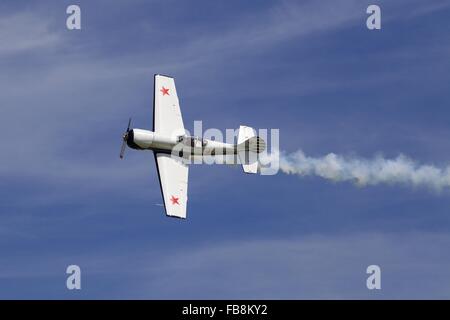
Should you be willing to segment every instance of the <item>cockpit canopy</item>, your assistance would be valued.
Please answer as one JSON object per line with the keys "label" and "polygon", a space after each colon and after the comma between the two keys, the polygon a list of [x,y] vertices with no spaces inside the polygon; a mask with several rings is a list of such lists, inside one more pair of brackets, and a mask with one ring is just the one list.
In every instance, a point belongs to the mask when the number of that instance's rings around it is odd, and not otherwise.
{"label": "cockpit canopy", "polygon": [[178,142],[182,142],[185,145],[194,148],[198,148],[205,147],[207,144],[207,140],[204,139],[199,137],[185,136],[179,136],[178,138]]}

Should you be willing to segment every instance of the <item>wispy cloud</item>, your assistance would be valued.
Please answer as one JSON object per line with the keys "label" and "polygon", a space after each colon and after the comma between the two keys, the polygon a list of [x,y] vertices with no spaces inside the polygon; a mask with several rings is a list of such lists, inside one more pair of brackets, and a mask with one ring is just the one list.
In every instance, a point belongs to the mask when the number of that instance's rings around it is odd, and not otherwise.
{"label": "wispy cloud", "polygon": [[[440,39],[417,45],[413,26],[405,35],[410,44],[407,49],[389,36],[393,29],[361,36],[366,17],[364,1],[284,1],[258,7],[241,2],[236,7],[243,11],[215,12],[223,21],[216,25],[209,20],[193,23],[182,18],[196,13],[190,4],[186,10],[156,10],[142,0],[142,7],[115,6],[104,0],[100,11],[97,2],[86,1],[87,26],[82,33],[71,33],[64,29],[64,9],[57,16],[46,15],[41,2],[34,4],[42,10],[2,16],[0,22],[0,65],[0,120],[3,136],[0,172],[4,199],[0,214],[2,297],[27,297],[30,278],[37,283],[36,297],[65,297],[64,270],[68,264],[79,263],[89,283],[80,294],[84,297],[196,298],[370,298],[375,296],[365,288],[365,266],[379,263],[384,272],[382,297],[449,297],[445,271],[450,266],[448,255],[442,254],[450,244],[446,234],[417,233],[302,236],[287,218],[267,233],[267,228],[255,228],[256,221],[273,221],[277,213],[290,211],[289,219],[307,212],[314,212],[301,218],[314,220],[313,226],[320,226],[324,217],[342,231],[350,215],[341,208],[330,210],[301,201],[301,210],[283,207],[283,197],[298,197],[298,190],[285,178],[273,177],[277,182],[274,197],[264,199],[270,206],[244,218],[238,210],[250,196],[260,197],[269,182],[261,177],[245,177],[246,195],[221,211],[229,213],[228,220],[211,215],[204,208],[218,208],[217,196],[230,190],[211,187],[211,180],[235,187],[236,180],[227,167],[216,176],[200,170],[191,176],[190,193],[202,183],[201,193],[192,198],[201,202],[201,207],[191,207],[192,217],[212,217],[209,222],[222,225],[211,231],[200,218],[181,225],[165,218],[161,207],[150,207],[161,198],[151,153],[128,151],[124,162],[119,161],[120,138],[129,115],[136,116],[134,126],[151,127],[152,73],[161,72],[176,75],[185,117],[197,116],[213,125],[221,125],[229,116],[231,125],[261,117],[273,128],[283,124],[282,143],[320,145],[332,135],[329,123],[339,123],[345,146],[359,152],[359,147],[345,139],[375,120],[351,117],[342,110],[348,102],[350,89],[370,89],[390,106],[403,102],[396,94],[373,88],[378,84],[402,83],[421,74],[419,68],[435,69],[449,51],[435,45]],[[383,21],[387,23],[401,22],[445,8],[421,1],[382,1]],[[336,155],[325,158],[304,156],[303,160],[316,163],[305,172],[348,181],[367,181],[356,171],[341,162],[350,160]],[[386,169],[387,177],[433,187],[436,173],[404,158],[394,159],[393,168],[400,168],[400,176]],[[382,210],[387,201],[376,198],[378,219],[394,224],[396,229],[405,230],[404,220],[389,220]],[[426,229],[434,220],[413,208],[411,226]],[[430,127],[411,126],[409,132],[427,139],[422,144],[437,140]],[[382,49],[362,52],[361,41],[371,36]],[[371,215],[361,214],[351,227],[353,231],[371,223]],[[344,173],[323,168],[329,159],[345,167]],[[407,126],[403,113],[397,112],[390,120]],[[306,93],[321,93],[318,103],[303,98]],[[303,198],[323,197],[304,189]],[[423,209],[436,204],[432,199],[422,200]],[[362,103],[353,109],[371,115]],[[412,292],[411,279],[423,278]],[[419,178],[404,173],[421,169]],[[372,178],[378,171],[366,169],[365,174]],[[343,96],[322,97],[339,90]],[[230,96],[241,100],[231,108]],[[107,291],[102,285],[102,279],[112,287]],[[445,221],[445,213],[439,211],[440,216],[438,222]],[[427,221],[427,226],[417,223],[418,217]],[[323,113],[334,115],[323,122]],[[407,65],[398,62],[412,56]],[[426,86],[436,88],[437,79]],[[295,236],[286,239],[286,229]],[[14,284],[11,290],[5,289],[8,282]],[[379,71],[380,59],[386,68]],[[305,122],[299,130],[298,118]],[[358,198],[350,190],[349,197]],[[417,99],[415,91],[409,97]],[[324,109],[330,101],[333,107]]]}
{"label": "wispy cloud", "polygon": [[53,47],[61,43],[62,39],[60,35],[51,29],[49,21],[45,16],[39,16],[33,13],[26,12],[28,13],[18,13],[11,15],[6,15],[0,16],[0,41],[2,44],[0,47],[0,56],[29,52],[37,53],[34,50]]}
{"label": "wispy cloud", "polygon": [[[82,297],[89,297],[104,277],[115,276],[114,286],[96,298],[123,298],[123,289],[126,288],[128,297],[162,299],[350,299],[363,299],[392,298],[397,299],[448,298],[450,287],[446,271],[450,266],[450,258],[442,254],[450,244],[450,237],[446,234],[411,232],[398,234],[380,233],[336,235],[317,235],[291,238],[242,240],[213,243],[203,246],[191,246],[181,245],[175,250],[127,253],[98,248],[90,254],[66,254],[62,256],[44,255],[46,259],[35,259],[32,255],[25,262],[20,256],[0,266],[0,273],[3,279],[13,277],[18,280],[28,278],[31,274],[46,282],[50,278],[58,278],[67,263],[77,263],[82,269],[84,278],[89,279],[88,289],[81,292]],[[380,265],[382,272],[382,291],[369,291],[366,287],[366,267],[373,264]],[[59,292],[53,293],[63,297],[66,292],[62,287]],[[33,268],[29,269],[29,261],[33,261]],[[6,292],[0,293],[3,297],[7,297]],[[423,275],[434,275],[425,279]]]}
{"label": "wispy cloud", "polygon": [[[380,296],[393,298],[448,297],[448,284],[438,280],[446,278],[445,271],[450,262],[448,258],[441,255],[441,250],[450,242],[450,238],[444,234],[409,233],[411,234],[355,234],[343,236],[316,236],[288,239],[253,241],[219,244],[187,251],[162,260],[159,270],[153,274],[153,282],[148,293],[153,296],[154,289],[165,298],[174,295],[179,298],[282,298],[375,298]],[[366,267],[371,264],[381,265],[384,279],[382,292],[371,292],[365,288]],[[434,283],[414,282],[415,290],[408,289],[412,283],[421,274],[435,274]]]}

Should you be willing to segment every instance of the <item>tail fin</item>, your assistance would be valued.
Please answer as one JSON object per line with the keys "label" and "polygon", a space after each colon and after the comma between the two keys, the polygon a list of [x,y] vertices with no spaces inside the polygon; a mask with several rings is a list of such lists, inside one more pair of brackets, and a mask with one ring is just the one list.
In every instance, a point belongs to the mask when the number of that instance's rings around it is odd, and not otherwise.
{"label": "tail fin", "polygon": [[239,129],[238,138],[238,144],[237,146],[239,158],[242,165],[245,173],[258,173],[259,167],[258,154],[265,150],[266,144],[264,140],[256,135],[253,128],[241,125]]}

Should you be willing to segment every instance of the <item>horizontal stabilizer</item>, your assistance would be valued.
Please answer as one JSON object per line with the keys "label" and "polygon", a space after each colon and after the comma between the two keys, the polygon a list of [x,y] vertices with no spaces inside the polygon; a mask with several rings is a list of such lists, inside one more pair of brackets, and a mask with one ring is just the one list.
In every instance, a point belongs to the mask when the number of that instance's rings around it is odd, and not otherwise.
{"label": "horizontal stabilizer", "polygon": [[240,126],[238,136],[238,146],[237,146],[239,158],[245,173],[258,173],[259,167],[258,154],[266,149],[266,144],[264,140],[256,135],[254,129],[250,127],[244,126]]}

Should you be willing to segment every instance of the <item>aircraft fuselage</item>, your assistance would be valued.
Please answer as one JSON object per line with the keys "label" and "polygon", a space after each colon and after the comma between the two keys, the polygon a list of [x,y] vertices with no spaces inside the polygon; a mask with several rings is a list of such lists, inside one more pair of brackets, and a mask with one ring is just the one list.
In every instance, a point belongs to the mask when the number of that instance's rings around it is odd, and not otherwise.
{"label": "aircraft fuselage", "polygon": [[127,134],[126,140],[129,148],[140,150],[150,150],[167,153],[174,153],[180,156],[193,155],[198,156],[209,155],[207,156],[222,155],[231,155],[237,153],[237,145],[195,137],[186,136],[186,135],[170,137],[165,136],[149,130],[139,129],[132,129]]}

